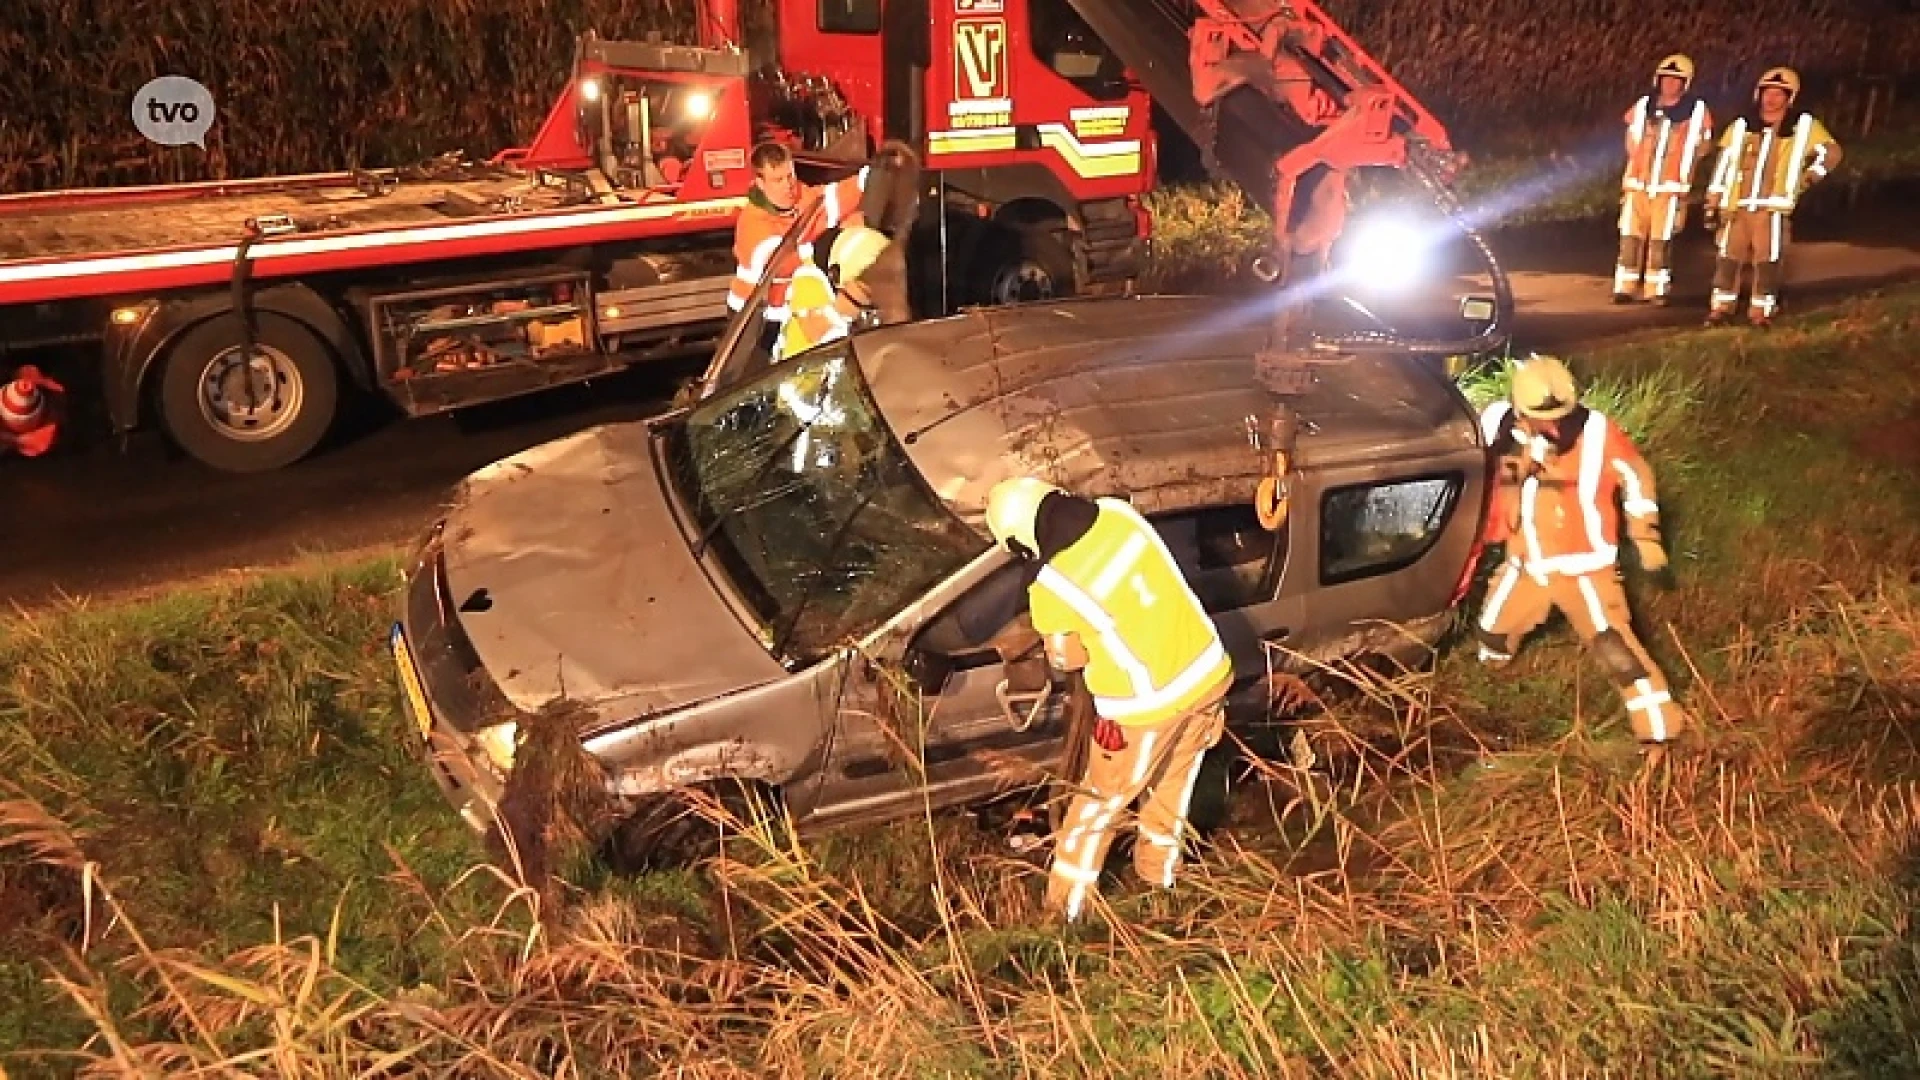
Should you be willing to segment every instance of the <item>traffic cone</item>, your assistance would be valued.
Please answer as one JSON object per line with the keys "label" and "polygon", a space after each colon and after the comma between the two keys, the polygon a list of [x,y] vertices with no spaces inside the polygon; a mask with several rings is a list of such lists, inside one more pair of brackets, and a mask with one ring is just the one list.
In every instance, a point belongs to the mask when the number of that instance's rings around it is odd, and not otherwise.
{"label": "traffic cone", "polygon": [[0,443],[25,456],[34,457],[46,453],[52,446],[57,433],[54,395],[64,394],[64,388],[30,364],[17,370],[13,379],[0,392]]}

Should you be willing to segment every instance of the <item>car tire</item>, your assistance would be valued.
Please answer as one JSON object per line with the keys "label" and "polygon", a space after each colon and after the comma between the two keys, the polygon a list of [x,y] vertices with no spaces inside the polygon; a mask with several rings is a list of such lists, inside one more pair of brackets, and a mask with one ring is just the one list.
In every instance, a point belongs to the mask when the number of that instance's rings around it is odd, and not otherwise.
{"label": "car tire", "polygon": [[[224,314],[191,327],[167,352],[159,383],[159,412],[167,433],[182,450],[205,465],[224,472],[251,473],[278,469],[306,457],[331,429],[337,415],[339,392],[337,364],[329,347],[303,324],[271,311],[255,314],[255,361],[243,369],[240,354],[241,322],[236,314]],[[266,397],[241,398],[250,391]]]}
{"label": "car tire", "polygon": [[1006,229],[994,241],[977,280],[982,291],[980,303],[995,307],[1021,303],[1041,302],[1075,295],[1078,291],[1071,235],[1065,228],[1056,224],[1033,224]]}
{"label": "car tire", "polygon": [[[691,866],[719,854],[722,836],[739,836],[742,829],[781,825],[776,795],[764,785],[749,781],[722,780],[640,798],[629,814],[616,824],[600,844],[599,861],[617,874],[636,875]],[[708,799],[717,802],[730,819],[722,824],[707,816]]]}

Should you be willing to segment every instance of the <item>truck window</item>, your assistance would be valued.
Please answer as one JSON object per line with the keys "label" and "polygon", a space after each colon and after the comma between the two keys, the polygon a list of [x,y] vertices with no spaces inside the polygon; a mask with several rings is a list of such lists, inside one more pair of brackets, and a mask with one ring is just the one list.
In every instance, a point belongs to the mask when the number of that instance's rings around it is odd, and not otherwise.
{"label": "truck window", "polygon": [[1395,571],[1415,563],[1436,542],[1457,500],[1464,478],[1458,472],[1449,475],[1337,488],[1327,492],[1322,501],[1320,580],[1325,586]]}
{"label": "truck window", "polygon": [[1273,534],[1261,526],[1252,505],[1240,504],[1156,517],[1153,522],[1204,607],[1211,611],[1223,611],[1255,604],[1270,598],[1277,582],[1275,554],[1285,552],[1286,527]]}
{"label": "truck window", "polygon": [[817,28],[822,32],[832,33],[875,34],[881,30],[881,0],[819,0],[817,12]]}
{"label": "truck window", "polygon": [[1033,0],[1029,8],[1031,45],[1039,60],[1056,73],[1096,100],[1118,100],[1127,94],[1123,64],[1070,6],[1067,0]]}

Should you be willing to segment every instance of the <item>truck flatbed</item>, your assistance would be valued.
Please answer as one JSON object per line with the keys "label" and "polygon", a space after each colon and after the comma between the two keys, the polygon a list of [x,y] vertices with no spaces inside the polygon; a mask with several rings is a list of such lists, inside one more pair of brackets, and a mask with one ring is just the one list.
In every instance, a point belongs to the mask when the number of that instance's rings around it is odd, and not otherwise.
{"label": "truck flatbed", "polygon": [[0,260],[63,258],[229,243],[247,235],[247,220],[285,214],[298,220],[334,218],[341,229],[394,227],[468,218],[498,196],[535,193],[525,180],[504,178],[451,182],[399,182],[389,193],[375,196],[346,185],[234,193],[185,194],[173,200],[138,203],[109,203],[11,212],[0,202]]}
{"label": "truck flatbed", "polygon": [[255,241],[249,252],[255,279],[448,257],[471,245],[475,254],[624,239],[627,234],[657,235],[679,216],[692,228],[708,229],[744,201],[738,198],[680,202],[667,195],[643,192],[602,203],[516,170],[487,167],[459,179],[387,177],[383,183],[345,173],[125,189],[66,191],[0,196],[0,303],[29,303],[138,292],[154,288],[220,284],[228,279],[251,220],[291,219]]}

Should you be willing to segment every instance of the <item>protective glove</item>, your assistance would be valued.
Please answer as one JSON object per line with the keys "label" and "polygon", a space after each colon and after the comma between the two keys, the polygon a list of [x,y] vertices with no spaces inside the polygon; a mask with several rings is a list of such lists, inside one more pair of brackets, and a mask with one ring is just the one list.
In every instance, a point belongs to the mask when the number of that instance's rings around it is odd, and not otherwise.
{"label": "protective glove", "polygon": [[1657,540],[1640,540],[1635,542],[1641,569],[1660,591],[1671,591],[1677,587],[1677,582],[1664,549]]}
{"label": "protective glove", "polygon": [[1110,753],[1116,753],[1124,749],[1127,744],[1120,726],[1111,719],[1103,717],[1097,719],[1093,733],[1094,742],[1102,749]]}
{"label": "protective glove", "polygon": [[1704,228],[1709,232],[1717,231],[1721,223],[1721,210],[1716,206],[1708,206],[1703,210],[1702,217]]}
{"label": "protective glove", "polygon": [[1642,539],[1634,541],[1641,568],[1649,574],[1656,574],[1668,568],[1669,562],[1667,555],[1661,543],[1654,539]]}

